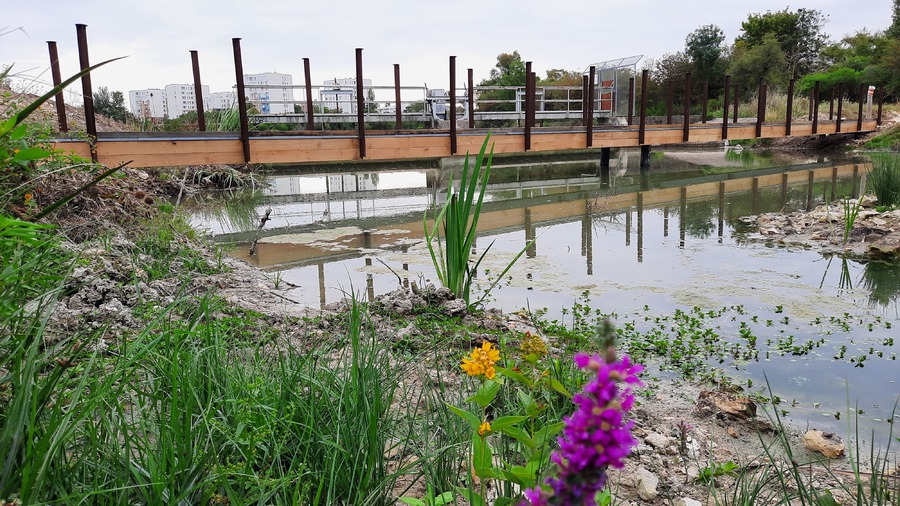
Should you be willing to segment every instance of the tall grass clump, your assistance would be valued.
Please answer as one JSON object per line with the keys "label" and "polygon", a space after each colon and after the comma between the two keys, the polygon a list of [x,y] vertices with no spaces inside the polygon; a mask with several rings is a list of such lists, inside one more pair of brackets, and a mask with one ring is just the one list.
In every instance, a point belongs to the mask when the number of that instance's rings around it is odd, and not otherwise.
{"label": "tall grass clump", "polygon": [[[465,159],[458,190],[454,188],[452,173],[448,184],[446,204],[438,212],[436,208],[432,210],[433,225],[429,227],[427,210],[423,217],[423,224],[425,239],[431,258],[439,279],[443,285],[451,290],[456,297],[464,299],[469,305],[473,305],[471,298],[471,289],[479,266],[491,248],[493,241],[474,262],[469,262],[476,236],[478,223],[482,208],[484,196],[492,165],[493,149],[485,156],[490,139],[488,133],[475,160],[474,167],[470,167],[468,152]],[[483,295],[474,305],[479,304],[526,250],[527,245],[513,259],[493,282],[489,284]]]}
{"label": "tall grass clump", "polygon": [[876,195],[878,205],[888,208],[892,208],[900,205],[900,151],[873,156],[873,167],[868,176],[869,186]]}

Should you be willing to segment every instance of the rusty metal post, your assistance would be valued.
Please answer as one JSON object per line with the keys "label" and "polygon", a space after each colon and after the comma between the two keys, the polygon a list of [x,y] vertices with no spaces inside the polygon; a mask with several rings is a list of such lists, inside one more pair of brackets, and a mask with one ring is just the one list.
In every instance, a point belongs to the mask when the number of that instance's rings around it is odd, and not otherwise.
{"label": "rusty metal post", "polygon": [[206,131],[205,110],[204,110],[201,80],[200,73],[198,51],[196,50],[190,50],[192,63],[192,67],[196,108],[198,116],[198,127],[199,131]]}
{"label": "rusty metal post", "polygon": [[818,115],[819,101],[820,83],[819,81],[815,81],[812,98],[811,97],[812,123],[812,133],[816,135],[818,128]]}
{"label": "rusty metal post", "polygon": [[[62,83],[58,56],[57,43],[54,41],[47,41],[49,52],[51,67],[51,71],[54,87],[58,86]],[[63,89],[55,96],[56,107],[60,132],[64,133],[68,131]]]}
{"label": "rusty metal post", "polygon": [[596,80],[595,82],[596,67],[591,66],[589,70],[588,110],[587,120],[588,119],[586,130],[586,147],[592,147],[593,141],[593,109],[595,97],[594,92]]}
{"label": "rusty metal post", "polygon": [[757,138],[761,137],[762,125],[764,121],[765,94],[764,90],[765,86],[763,78],[759,78],[758,96],[757,119],[755,129],[755,137]]}
{"label": "rusty metal post", "polygon": [[[97,138],[97,133],[95,115],[93,104],[91,77],[89,72],[81,77],[84,106],[85,122],[92,161],[97,162],[98,158],[96,142]],[[78,46],[80,65],[82,71],[90,67],[87,38],[86,31],[87,25],[83,24],[76,24]]]}
{"label": "rusty metal post", "polygon": [[361,159],[366,159],[365,124],[364,86],[363,84],[363,69],[362,54],[363,48],[355,48],[356,70],[357,107],[358,132],[359,154]]}
{"label": "rusty metal post", "polygon": [[629,126],[633,125],[634,104],[635,92],[635,80],[634,76],[629,78],[628,98],[627,119],[627,123]]}
{"label": "rusty metal post", "polygon": [[707,123],[708,105],[708,88],[709,86],[707,81],[703,85],[702,95],[701,118],[701,123],[703,124]]}
{"label": "rusty metal post", "polygon": [[588,119],[587,113],[588,105],[588,99],[589,79],[587,75],[582,75],[582,114],[583,126],[587,127]]}
{"label": "rusty metal post", "polygon": [[467,71],[468,97],[468,114],[469,120],[468,122],[470,130],[475,128],[475,116],[474,107],[475,97],[473,73],[473,69],[469,68]]}
{"label": "rusty metal post", "polygon": [[400,68],[400,64],[393,64],[394,76],[395,98],[395,128],[398,130],[402,129],[402,116],[401,93]]}
{"label": "rusty metal post", "polygon": [[687,72],[685,76],[685,88],[684,107],[683,130],[683,142],[689,142],[690,131],[691,85],[691,73]]}
{"label": "rusty metal post", "polygon": [[738,83],[734,83],[733,96],[733,123],[736,124],[738,123],[739,107],[739,87]]}
{"label": "rusty metal post", "polygon": [[315,130],[314,119],[313,92],[312,88],[311,79],[310,62],[309,58],[303,58],[304,70],[304,75],[306,91],[307,130]]}
{"label": "rusty metal post", "polygon": [[240,136],[243,148],[244,162],[249,164],[251,157],[249,139],[249,124],[247,113],[246,96],[243,75],[242,59],[240,42],[242,38],[232,38],[236,79],[238,105],[240,121]]}
{"label": "rusty metal post", "polygon": [[728,140],[728,127],[729,105],[729,91],[731,84],[731,76],[726,74],[725,79],[723,102],[723,115],[722,130],[721,134],[722,140]]}
{"label": "rusty metal post", "polygon": [[877,112],[876,123],[877,127],[882,125],[882,113],[884,98],[884,85],[878,87],[879,94]]}
{"label": "rusty metal post", "polygon": [[672,124],[673,109],[674,91],[674,81],[670,81],[668,87],[666,106],[666,116],[667,114],[666,124],[668,125]]}
{"label": "rusty metal post", "polygon": [[450,121],[450,149],[451,155],[457,154],[458,148],[457,140],[456,109],[456,56],[449,56],[449,77],[450,81],[449,94],[449,112],[448,117]]}
{"label": "rusty metal post", "polygon": [[645,141],[646,121],[646,115],[649,71],[645,69],[642,70],[641,91],[641,99],[639,113],[639,145],[644,145]]}
{"label": "rusty metal post", "polygon": [[793,100],[795,88],[795,79],[790,79],[789,83],[787,99],[786,110],[786,128],[785,133],[786,137],[791,135],[792,122],[792,118]]}
{"label": "rusty metal post", "polygon": [[842,124],[842,111],[844,88],[843,83],[839,83],[838,92],[838,101],[836,123],[836,133],[840,133]]}
{"label": "rusty metal post", "polygon": [[858,132],[862,130],[863,106],[866,97],[867,91],[867,85],[861,83],[860,88],[859,96],[858,113],[856,131]]}
{"label": "rusty metal post", "polygon": [[532,129],[536,127],[536,118],[537,104],[536,89],[537,77],[535,72],[531,72],[530,80],[531,84],[531,92],[532,96],[531,101],[532,104],[530,121]]}
{"label": "rusty metal post", "polygon": [[833,87],[831,89],[830,95],[829,116],[829,121],[834,120],[834,109],[835,91]]}
{"label": "rusty metal post", "polygon": [[525,61],[525,76],[526,80],[525,85],[525,92],[524,111],[525,115],[524,134],[524,150],[528,152],[531,148],[531,115],[534,104],[532,93],[532,82],[531,78],[532,74],[532,61]]}

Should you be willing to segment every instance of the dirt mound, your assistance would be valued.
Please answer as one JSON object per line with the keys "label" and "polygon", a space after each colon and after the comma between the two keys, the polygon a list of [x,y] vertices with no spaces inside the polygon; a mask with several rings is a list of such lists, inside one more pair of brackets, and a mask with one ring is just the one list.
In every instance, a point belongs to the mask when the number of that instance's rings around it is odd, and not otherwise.
{"label": "dirt mound", "polygon": [[[0,118],[7,118],[38,98],[38,95],[27,93],[20,93],[7,89],[0,89]],[[50,99],[29,117],[28,122],[48,125],[56,131],[59,126],[55,100]],[[82,132],[86,131],[84,111],[83,107],[77,107],[66,103],[66,114],[69,131]],[[98,132],[126,132],[134,130],[124,123],[101,115],[95,115]]]}

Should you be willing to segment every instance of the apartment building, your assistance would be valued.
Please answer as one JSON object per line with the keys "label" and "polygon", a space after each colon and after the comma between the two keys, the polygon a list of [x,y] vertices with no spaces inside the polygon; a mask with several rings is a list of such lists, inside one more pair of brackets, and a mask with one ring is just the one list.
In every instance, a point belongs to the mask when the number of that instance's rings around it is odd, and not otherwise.
{"label": "apartment building", "polygon": [[[194,84],[170,84],[165,87],[165,91],[167,114],[168,118],[176,118],[187,112],[197,110],[197,101],[194,90]],[[201,99],[205,102],[209,96],[209,87],[205,85],[201,85],[201,91],[202,95]]]}
{"label": "apartment building", "polygon": [[206,111],[221,110],[228,110],[236,107],[237,103],[237,95],[233,92],[211,92],[208,98],[204,98],[204,107]]}
{"label": "apartment building", "polygon": [[142,90],[132,90],[128,92],[129,102],[131,111],[135,118],[143,121],[146,120],[165,117],[167,112],[164,89],[144,89]]}
{"label": "apartment building", "polygon": [[[330,112],[336,112],[352,114],[357,112],[357,107],[356,78],[351,78],[339,79],[335,78],[323,82],[324,87],[319,90],[319,98],[320,104]],[[369,79],[363,79],[363,86],[371,86],[373,82]]]}
{"label": "apartment building", "polygon": [[257,109],[260,114],[279,114],[294,113],[294,98],[292,86],[292,75],[273,72],[256,74],[244,74],[244,83],[246,96],[248,103]]}

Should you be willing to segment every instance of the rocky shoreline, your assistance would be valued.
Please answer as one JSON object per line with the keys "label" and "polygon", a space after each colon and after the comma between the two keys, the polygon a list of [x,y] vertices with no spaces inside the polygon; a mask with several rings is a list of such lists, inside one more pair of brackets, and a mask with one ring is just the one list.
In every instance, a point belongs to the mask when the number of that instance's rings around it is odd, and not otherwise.
{"label": "rocky shoreline", "polygon": [[[770,213],[743,218],[744,222],[755,226],[757,230],[747,236],[752,240],[758,240],[791,246],[799,246],[819,250],[824,253],[847,255],[854,257],[892,259],[900,258],[900,210],[878,211],[875,206],[875,199],[869,195],[859,198],[819,206],[808,212]],[[858,209],[855,220],[851,219],[851,228],[845,238],[845,205],[848,212]]]}

